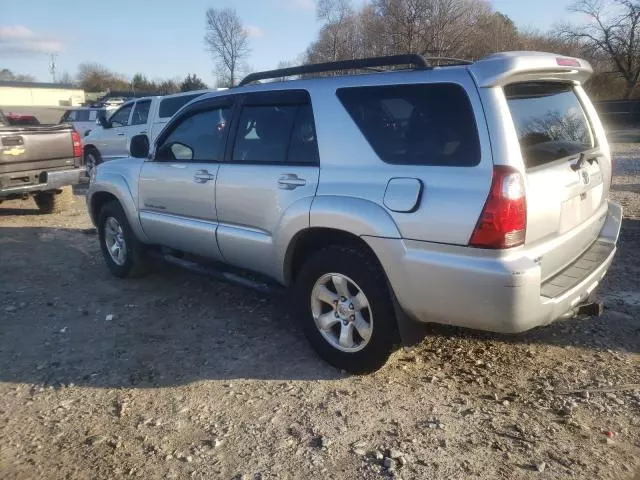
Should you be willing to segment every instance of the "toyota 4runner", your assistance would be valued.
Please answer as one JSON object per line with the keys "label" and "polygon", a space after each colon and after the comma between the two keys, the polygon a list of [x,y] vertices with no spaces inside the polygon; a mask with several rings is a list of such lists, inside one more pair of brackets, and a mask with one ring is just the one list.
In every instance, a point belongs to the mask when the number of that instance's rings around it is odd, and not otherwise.
{"label": "toyota 4runner", "polygon": [[[144,135],[131,139],[131,157],[101,165],[93,173],[87,202],[106,262],[115,276],[126,277],[140,272],[150,251],[208,270],[228,269],[223,278],[239,279],[245,270],[292,289],[298,304],[298,319],[313,348],[329,363],[353,372],[373,371],[387,360],[404,322],[434,322],[497,332],[521,332],[582,311],[613,260],[622,217],[621,207],[607,199],[611,178],[611,156],[603,128],[582,86],[593,72],[587,61],[538,52],[507,52],[471,62],[408,55],[311,65],[251,74],[238,88],[206,94],[185,105],[168,123],[151,146]],[[326,71],[367,69],[368,73],[315,78],[309,76]],[[295,75],[307,76],[301,80],[252,84],[260,80]],[[370,73],[383,66],[395,66],[393,71]]]}

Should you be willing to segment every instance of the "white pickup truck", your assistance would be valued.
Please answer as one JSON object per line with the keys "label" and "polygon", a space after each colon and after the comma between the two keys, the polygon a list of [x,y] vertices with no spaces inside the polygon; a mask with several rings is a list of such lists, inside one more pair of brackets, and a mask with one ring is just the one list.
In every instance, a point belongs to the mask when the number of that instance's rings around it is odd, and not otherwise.
{"label": "white pickup truck", "polygon": [[85,164],[88,171],[104,161],[129,156],[129,145],[132,137],[139,134],[147,135],[151,143],[163,127],[178,110],[193,99],[209,91],[201,90],[163,96],[145,97],[132,100],[124,104],[119,108],[111,113],[109,117],[99,116],[96,122],[99,125],[84,138],[84,154]]}

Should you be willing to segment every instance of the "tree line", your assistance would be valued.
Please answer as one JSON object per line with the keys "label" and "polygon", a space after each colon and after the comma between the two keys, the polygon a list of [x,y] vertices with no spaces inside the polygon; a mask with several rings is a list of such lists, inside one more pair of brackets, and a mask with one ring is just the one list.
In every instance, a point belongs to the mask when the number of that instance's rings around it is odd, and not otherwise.
{"label": "tree line", "polygon": [[[143,73],[136,73],[130,80],[123,75],[118,74],[97,63],[81,63],[78,68],[78,72],[74,80],[66,71],[61,75],[56,83],[63,84],[74,84],[88,92],[123,91],[153,95],[162,95],[205,89],[209,87],[195,74],[189,74],[183,79],[149,80]],[[2,68],[0,72],[0,81],[35,82],[34,77],[27,75],[15,74],[10,69]]]}
{"label": "tree line", "polygon": [[129,81],[125,76],[120,75],[97,63],[83,63],[78,66],[77,82],[79,86],[88,92],[101,92],[109,90],[118,91],[129,91],[136,93],[163,95],[194,90],[205,89],[209,87],[195,74],[189,74],[183,79],[150,80],[142,73],[136,73]]}
{"label": "tree line", "polygon": [[[568,12],[579,14],[580,24],[561,22],[548,32],[521,29],[507,16],[493,8],[487,0],[368,0],[356,8],[351,0],[317,0],[317,17],[322,23],[317,39],[310,44],[303,55],[302,63],[314,63],[398,54],[415,53],[428,57],[452,57],[475,60],[500,51],[527,50],[554,52],[563,55],[585,58],[592,63],[595,73],[587,87],[595,99],[632,98],[640,79],[640,0],[577,0],[569,7]],[[250,53],[248,34],[235,10],[227,8],[207,10],[205,43],[212,55],[225,86],[235,85],[239,75],[246,67],[246,60]],[[292,62],[280,62],[284,66]]]}

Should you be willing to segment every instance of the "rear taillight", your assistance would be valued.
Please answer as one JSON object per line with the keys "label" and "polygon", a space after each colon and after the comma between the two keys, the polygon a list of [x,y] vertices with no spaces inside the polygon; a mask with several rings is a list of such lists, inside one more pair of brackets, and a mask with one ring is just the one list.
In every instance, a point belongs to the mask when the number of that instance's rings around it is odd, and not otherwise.
{"label": "rear taillight", "polygon": [[74,130],[73,130],[71,134],[73,146],[73,156],[76,157],[82,157],[83,153],[83,148],[81,138],[78,132]]}
{"label": "rear taillight", "polygon": [[524,182],[522,175],[513,168],[502,166],[495,166],[493,172],[492,185],[486,202],[470,241],[472,247],[498,249],[514,247],[524,244],[526,229],[526,202]]}

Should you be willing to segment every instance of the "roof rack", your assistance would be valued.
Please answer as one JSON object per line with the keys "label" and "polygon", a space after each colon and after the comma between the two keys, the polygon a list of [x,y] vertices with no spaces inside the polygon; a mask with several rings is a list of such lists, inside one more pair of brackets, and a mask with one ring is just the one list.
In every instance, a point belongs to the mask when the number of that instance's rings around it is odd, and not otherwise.
{"label": "roof rack", "polygon": [[415,68],[426,68],[430,67],[429,63],[421,56],[417,54],[406,54],[404,55],[398,55],[339,61],[313,64],[252,73],[246,76],[239,84],[240,87],[259,80],[278,78],[297,75],[327,72],[341,70],[373,69],[377,67],[396,66],[412,66]]}
{"label": "roof rack", "polygon": [[439,65],[439,62],[447,62],[448,66],[459,65],[470,65],[475,62],[469,60],[452,57],[427,57],[424,59],[429,62],[431,66],[434,66],[432,62],[437,62]]}

